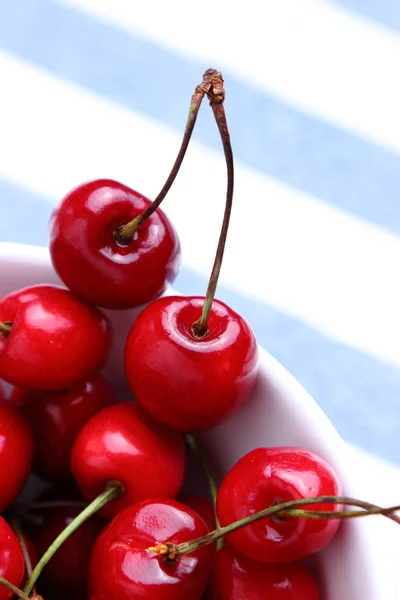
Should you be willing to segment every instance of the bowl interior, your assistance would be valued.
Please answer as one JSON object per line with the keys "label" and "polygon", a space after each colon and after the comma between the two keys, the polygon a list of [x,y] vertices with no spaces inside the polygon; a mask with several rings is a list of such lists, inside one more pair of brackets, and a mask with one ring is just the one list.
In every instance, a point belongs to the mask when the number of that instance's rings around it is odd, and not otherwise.
{"label": "bowl interior", "polygon": [[[315,451],[326,460],[337,472],[342,482],[345,495],[358,497],[347,463],[346,447],[332,425],[317,405],[294,378],[274,359],[264,350],[260,348],[260,372],[257,384],[250,402],[222,425],[201,435],[201,441],[215,468],[217,476],[221,477],[243,454],[256,447],[265,446],[296,445]],[[342,524],[338,534],[328,548],[316,557],[318,573],[324,591],[323,600],[389,600],[394,597],[387,557],[382,550],[376,527],[371,528],[369,518],[349,521]],[[0,243],[0,297],[18,288],[41,283],[61,284],[51,266],[47,250],[42,248]],[[114,333],[113,351],[104,373],[123,395],[129,393],[124,377],[122,356],[125,339],[130,326],[140,310],[123,311],[105,311],[112,322]]]}

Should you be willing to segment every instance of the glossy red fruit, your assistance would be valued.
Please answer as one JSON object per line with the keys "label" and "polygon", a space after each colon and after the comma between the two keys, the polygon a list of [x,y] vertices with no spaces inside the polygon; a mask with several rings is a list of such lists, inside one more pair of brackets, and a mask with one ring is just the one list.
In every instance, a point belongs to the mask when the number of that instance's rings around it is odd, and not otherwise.
{"label": "glossy red fruit", "polygon": [[231,546],[227,545],[216,553],[213,561],[206,598],[208,600],[321,600],[321,595],[317,585],[310,572],[304,564],[298,562],[281,565],[267,565],[256,562],[241,554]]}
{"label": "glossy red fruit", "polygon": [[124,494],[104,507],[101,514],[110,518],[128,506],[146,498],[153,496],[176,497],[180,490],[183,481],[185,468],[185,445],[182,435],[163,426],[155,421],[138,406],[131,402],[125,402],[102,410],[91,418],[82,429],[73,446],[71,458],[72,473],[86,499],[91,500],[103,491],[106,483],[111,480],[120,482],[124,488]]}
{"label": "glossy red fruit", "polygon": [[205,522],[210,532],[216,529],[216,524],[215,513],[213,505],[211,501],[200,496],[192,494],[184,493],[180,493],[177,499],[183,504],[189,507],[202,517]]}
{"label": "glossy red fruit", "polygon": [[33,437],[28,425],[22,415],[3,403],[0,403],[0,512],[5,511],[16,498],[21,490],[30,472],[31,465],[33,458],[34,448]]}
{"label": "glossy red fruit", "polygon": [[85,381],[80,382],[65,390],[52,392],[27,391],[20,388],[14,388],[9,401],[24,414],[32,430],[35,440],[35,453],[33,466],[36,473],[46,479],[57,482],[67,481],[72,479],[70,467],[70,457],[73,443],[82,427],[91,417],[102,409],[116,402],[113,390],[107,381],[102,376],[98,375]]}
{"label": "glossy red fruit", "polygon": [[130,507],[118,515],[101,534],[94,547],[91,560],[89,575],[89,592],[90,600],[125,600],[129,598],[139,598],[143,600],[201,600],[205,588],[213,551],[207,546],[187,555],[181,557],[174,563],[166,562],[158,554],[145,552],[147,548],[165,541],[181,543],[204,535],[207,531],[204,521],[191,509],[174,500],[162,499],[151,499]]}
{"label": "glossy red fruit", "polygon": [[126,342],[124,360],[126,377],[137,400],[154,418],[175,429],[182,431],[199,431],[213,427],[239,408],[250,396],[256,380],[258,361],[257,344],[253,333],[247,322],[222,302],[214,299],[208,321],[208,333],[201,339],[192,333],[192,325],[200,316],[204,298],[196,297],[173,297],[160,298],[145,308],[132,326]]}
{"label": "glossy red fruit", "polygon": [[114,233],[119,226],[127,223],[140,215],[150,204],[149,200],[137,192],[115,181],[103,179],[90,182],[76,188],[66,196],[53,214],[50,223],[50,252],[54,267],[62,280],[74,293],[91,303],[108,308],[127,308],[144,304],[159,296],[176,277],[180,260],[180,246],[176,232],[164,213],[159,208],[139,227],[129,244],[121,244],[114,240]]}
{"label": "glossy red fruit", "polygon": [[[250,452],[240,459],[228,473],[221,484],[217,497],[217,515],[222,527],[268,507],[275,503],[322,495],[336,496],[341,494],[341,487],[337,477],[332,468],[316,454],[296,447],[279,447],[275,448],[259,448]],[[277,519],[273,517],[260,520],[229,535],[228,540],[237,550],[249,557],[264,563],[279,563],[290,562],[301,559],[322,549],[329,543],[339,527],[340,519],[301,519],[297,518]],[[318,504],[307,507],[311,510],[341,510],[338,504]]]}
{"label": "glossy red fruit", "polygon": [[0,334],[0,376],[11,384],[28,389],[55,390],[67,387],[94,374],[105,362],[110,348],[111,338],[108,322],[99,310],[81,301],[68,291],[56,286],[41,285],[29,287],[12,293],[0,301],[0,321],[13,324],[7,337]]}
{"label": "glossy red fruit", "polygon": [[[24,577],[25,569],[24,560],[22,550],[17,537],[11,528],[1,516],[0,519],[0,576],[6,579],[19,588]],[[0,600],[7,600],[13,596],[12,592],[0,584]]]}
{"label": "glossy red fruit", "polygon": [[[74,598],[86,589],[90,557],[93,545],[106,523],[102,518],[93,516],[82,524],[61,546],[47,564],[41,576],[45,584],[50,585],[57,593],[57,597]],[[72,521],[79,513],[81,509],[77,508],[53,508],[53,509],[40,512],[44,517],[42,525],[37,530],[33,540],[41,557],[56,538]]]}

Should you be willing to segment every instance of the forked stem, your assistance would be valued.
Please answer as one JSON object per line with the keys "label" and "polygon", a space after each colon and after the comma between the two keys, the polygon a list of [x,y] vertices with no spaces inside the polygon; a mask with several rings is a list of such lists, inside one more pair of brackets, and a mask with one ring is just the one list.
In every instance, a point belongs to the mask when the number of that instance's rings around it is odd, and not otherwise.
{"label": "forked stem", "polygon": [[233,199],[234,183],[234,164],[233,155],[228,127],[223,102],[225,98],[222,75],[220,75],[221,79],[221,87],[214,87],[209,91],[208,96],[220,134],[223,146],[227,169],[227,186],[225,210],[219,239],[216,253],[200,318],[192,325],[192,330],[195,336],[200,338],[205,336],[208,331],[208,321],[209,315],[215,295],[223,259],[230,219]]}
{"label": "forked stem", "polygon": [[121,484],[117,482],[109,482],[102,493],[96,498],[80,513],[76,517],[59,535],[54,541],[36,565],[30,577],[24,590],[25,595],[29,595],[42,571],[54,554],[68,538],[73,533],[88,519],[92,516],[108,503],[119,496],[123,492],[123,488]]}
{"label": "forked stem", "polygon": [[220,74],[214,69],[209,69],[204,73],[202,82],[197,86],[191,100],[188,117],[181,146],[174,164],[168,177],[163,187],[158,195],[148,208],[140,215],[128,223],[119,227],[115,232],[114,236],[117,241],[123,244],[127,244],[131,241],[134,234],[143,222],[158,208],[170,189],[178,173],[186,153],[197,118],[198,113],[204,96],[210,92],[219,80]]}
{"label": "forked stem", "polygon": [[[147,552],[161,555],[166,560],[174,561],[180,556],[191,553],[206,545],[213,543],[229,534],[234,532],[261,519],[274,516],[284,518],[346,518],[378,514],[385,516],[400,524],[400,516],[395,514],[399,507],[383,508],[370,503],[347,497],[327,496],[319,496],[315,497],[299,499],[274,505],[212,532],[199,538],[178,544],[174,544],[168,541],[153,547],[147,548]],[[359,511],[327,511],[320,516],[316,516],[319,511],[295,510],[300,507],[315,504],[334,504],[354,506],[363,510]]]}

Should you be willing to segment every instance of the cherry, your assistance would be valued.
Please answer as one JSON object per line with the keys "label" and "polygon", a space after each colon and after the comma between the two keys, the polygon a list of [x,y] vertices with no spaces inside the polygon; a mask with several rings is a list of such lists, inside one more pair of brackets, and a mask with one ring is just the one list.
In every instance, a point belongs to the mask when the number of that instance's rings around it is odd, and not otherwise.
{"label": "cherry", "polygon": [[214,558],[206,596],[207,600],[263,600],[267,598],[271,600],[320,600],[321,596],[317,585],[310,572],[305,565],[298,562],[281,565],[267,565],[256,562],[241,554],[228,544],[218,551]]}
{"label": "cherry", "polygon": [[211,501],[200,496],[192,494],[185,493],[181,493],[178,497],[178,501],[179,501],[189,507],[202,517],[207,526],[209,531],[213,531],[216,527],[216,521],[214,507]]}
{"label": "cherry", "polygon": [[[93,516],[82,524],[60,547],[44,568],[40,580],[54,588],[57,592],[56,597],[69,597],[79,595],[86,587],[90,555],[95,541],[106,524],[104,520],[97,516]],[[34,541],[40,555],[43,555],[55,539],[80,512],[80,508],[66,507],[61,507],[42,511],[43,521],[35,534]]]}
{"label": "cherry", "polygon": [[34,469],[36,473],[46,479],[58,482],[72,479],[70,468],[70,456],[73,443],[79,432],[88,419],[103,408],[112,404],[116,401],[113,390],[107,381],[102,376],[98,375],[84,381],[80,382],[65,390],[53,392],[27,391],[20,388],[14,388],[11,394],[10,401],[12,405],[19,408],[28,421],[35,438],[35,444]]}
{"label": "cherry", "polygon": [[116,233],[119,227],[137,217],[151,204],[149,200],[137,192],[116,181],[101,179],[84,184],[69,193],[53,213],[50,223],[50,253],[55,270],[66,285],[76,294],[90,303],[109,308],[127,308],[143,304],[159,296],[176,277],[180,260],[180,246],[176,231],[160,208],[147,219],[127,242],[120,241]]}
{"label": "cherry", "polygon": [[0,402],[0,512],[5,511],[16,498],[21,490],[29,474],[34,452],[33,436],[24,418],[10,407]]}
{"label": "cherry", "polygon": [[[0,576],[4,578],[15,586],[19,587],[24,577],[25,569],[24,559],[21,547],[17,537],[11,528],[4,519],[0,516]],[[7,600],[13,596],[13,593],[5,587],[0,584],[0,600]]]}
{"label": "cherry", "polygon": [[201,600],[206,584],[213,550],[208,546],[180,558],[175,562],[165,561],[161,556],[147,550],[162,540],[170,540],[176,543],[204,535],[207,531],[204,521],[196,512],[176,501],[165,499],[150,499],[129,507],[117,515],[99,537],[93,549],[89,573],[89,592],[90,600],[124,600],[128,598],[141,598],[141,600]]}
{"label": "cherry", "polygon": [[91,501],[102,491],[108,481],[119,481],[124,489],[124,493],[104,507],[100,514],[110,518],[126,507],[148,497],[155,496],[176,497],[183,482],[185,467],[185,444],[181,435],[156,422],[134,403],[125,402],[104,409],[89,419],[75,440],[72,451],[71,460],[72,473],[86,499]]}
{"label": "cherry", "polygon": [[101,312],[78,299],[68,291],[56,286],[46,285],[39,285],[30,287],[11,293],[0,302],[0,376],[8,382],[23,388],[51,390],[62,389],[95,373],[105,362],[110,346],[111,339],[108,322]]}
{"label": "cherry", "polygon": [[[340,496],[340,484],[332,468],[316,454],[296,447],[278,447],[276,448],[259,448],[251,451],[239,460],[224,478],[217,495],[217,514],[220,524],[224,526],[239,520],[277,503],[315,496]],[[281,563],[299,560],[320,550],[328,544],[339,527],[340,519],[277,518],[268,517],[234,532],[228,535],[228,541],[239,551],[252,559],[265,563]],[[340,505],[336,504],[309,505],[306,510],[340,511]]]}
{"label": "cherry", "polygon": [[154,418],[175,429],[182,431],[200,431],[216,425],[240,407],[248,398],[253,388],[257,373],[257,344],[253,333],[246,321],[221,301],[214,300],[208,320],[209,333],[200,339],[192,332],[192,325],[200,315],[204,299],[195,297],[180,297],[172,296],[156,300],[145,308],[134,323],[127,337],[124,360],[126,377],[137,400]]}

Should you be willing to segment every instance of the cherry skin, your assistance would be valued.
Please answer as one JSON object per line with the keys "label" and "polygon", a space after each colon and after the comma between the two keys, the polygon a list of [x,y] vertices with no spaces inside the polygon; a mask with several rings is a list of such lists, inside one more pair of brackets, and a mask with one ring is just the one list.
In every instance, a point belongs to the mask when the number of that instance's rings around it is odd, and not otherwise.
{"label": "cherry skin", "polygon": [[181,493],[178,497],[178,501],[185,505],[189,507],[202,517],[208,528],[210,532],[216,529],[216,524],[215,513],[213,505],[211,501],[200,496],[192,494],[185,493]]}
{"label": "cherry skin", "polygon": [[[221,484],[217,497],[217,514],[220,524],[224,526],[269,507],[275,503],[322,495],[336,496],[340,495],[341,487],[336,474],[326,462],[314,453],[295,447],[279,447],[275,448],[259,448],[251,451],[239,460],[228,473]],[[305,519],[295,518],[277,519],[269,517],[256,522],[228,535],[228,540],[238,551],[255,560],[265,563],[275,564],[299,560],[320,550],[328,544],[339,527],[340,519]],[[319,504],[307,506],[308,510],[322,510],[331,511],[340,510],[339,504]]]}
{"label": "cherry skin", "polygon": [[317,585],[310,572],[304,564],[298,562],[281,565],[267,565],[256,562],[241,554],[231,546],[227,545],[218,551],[214,558],[206,596],[207,600],[272,600],[320,600],[321,596]]}
{"label": "cherry skin", "polygon": [[257,344],[253,333],[247,322],[221,301],[214,300],[208,320],[208,333],[200,339],[192,333],[192,325],[200,316],[204,298],[171,296],[159,299],[149,305],[142,311],[129,332],[125,347],[124,360],[126,377],[137,400],[154,418],[179,431],[201,431],[215,426],[239,408],[249,398],[256,380],[258,361]]}
{"label": "cherry skin", "polygon": [[126,600],[126,598],[139,598],[143,600],[200,600],[203,595],[209,571],[213,550],[206,546],[188,555],[181,556],[176,562],[169,562],[154,553],[145,550],[164,541],[179,543],[203,536],[208,530],[202,518],[189,508],[174,500],[162,499],[150,499],[132,506],[119,514],[107,527],[99,537],[93,549],[89,573],[89,600]]}
{"label": "cherry skin", "polygon": [[0,403],[0,513],[8,508],[17,497],[29,475],[34,452],[34,446],[33,437],[28,425],[22,415],[3,403]]}
{"label": "cherry skin", "polygon": [[164,213],[159,208],[139,226],[130,243],[121,243],[115,240],[114,234],[117,229],[140,215],[150,204],[149,200],[137,192],[115,181],[103,179],[81,185],[69,193],[54,212],[50,221],[50,252],[54,267],[61,279],[74,293],[90,303],[109,308],[127,308],[144,304],[159,296],[176,277],[180,260],[180,245],[176,232]]}
{"label": "cherry skin", "polygon": [[[64,597],[69,598],[79,596],[86,589],[90,556],[94,543],[107,522],[97,516],[93,516],[82,524],[61,546],[47,564],[39,581],[51,587],[57,592],[55,597]],[[37,530],[33,540],[41,557],[56,538],[72,521],[80,512],[81,508],[64,507],[40,511],[44,518],[41,525]]]}
{"label": "cherry skin", "polygon": [[52,390],[63,389],[93,374],[105,363],[110,347],[111,339],[108,321],[99,310],[81,301],[68,291],[57,286],[39,285],[22,289],[7,295],[0,303],[0,322],[13,324],[8,335],[0,334],[0,376],[9,383],[28,389]]}
{"label": "cherry skin", "polygon": [[51,481],[60,482],[71,480],[70,457],[73,443],[83,426],[89,418],[104,408],[116,402],[113,390],[107,381],[102,376],[98,375],[84,381],[80,382],[65,390],[52,392],[27,391],[20,388],[13,388],[9,402],[21,411],[26,418],[35,437],[35,453],[33,467],[36,473],[42,477]]}
{"label": "cherry skin", "polygon": [[183,481],[185,468],[185,445],[182,435],[163,426],[155,421],[133,402],[125,402],[104,409],[89,419],[75,440],[71,456],[71,466],[73,475],[85,498],[90,501],[103,491],[107,481],[119,481],[125,490],[122,495],[105,506],[100,513],[109,519],[128,506],[146,498],[154,496],[174,497],[178,495]]}
{"label": "cherry skin", "polygon": [[[4,519],[0,516],[0,576],[6,579],[17,587],[20,587],[25,573],[25,567],[23,555],[21,547],[17,537],[11,528]],[[14,594],[5,587],[0,585],[0,600],[9,600]]]}

